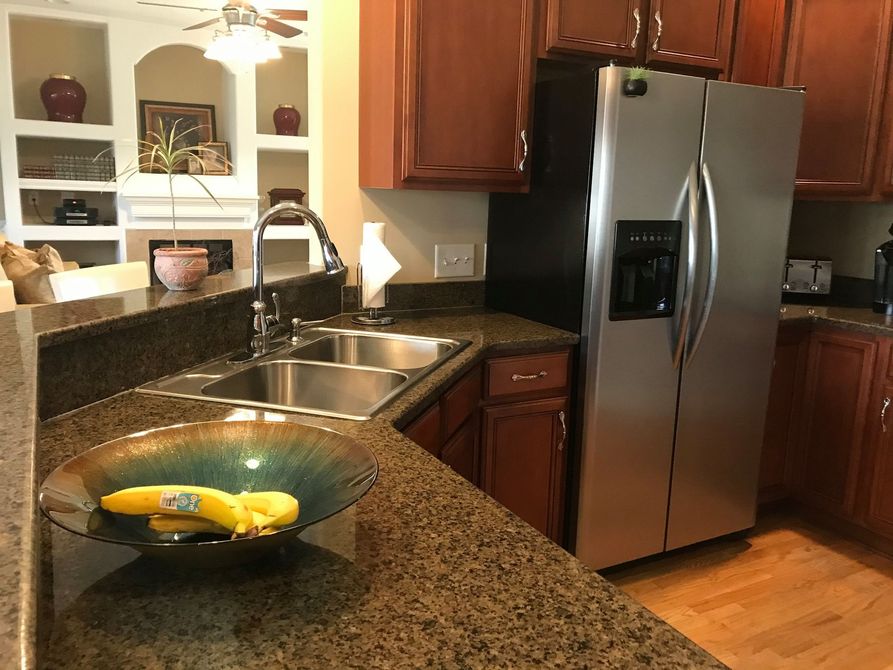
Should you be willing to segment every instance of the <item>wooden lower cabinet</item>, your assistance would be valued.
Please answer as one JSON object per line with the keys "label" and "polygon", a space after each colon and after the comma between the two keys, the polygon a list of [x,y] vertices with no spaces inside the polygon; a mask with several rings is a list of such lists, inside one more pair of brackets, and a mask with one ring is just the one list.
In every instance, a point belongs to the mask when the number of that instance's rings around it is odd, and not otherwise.
{"label": "wooden lower cabinet", "polygon": [[869,421],[874,424],[872,446],[866,463],[868,474],[866,478],[867,503],[863,521],[867,527],[893,540],[893,405],[893,379],[885,377],[880,385],[880,391],[868,413]]}
{"label": "wooden lower cabinet", "polygon": [[865,437],[866,420],[877,344],[873,335],[820,328],[811,334],[803,400],[803,424],[794,467],[797,475],[794,483],[797,497],[817,508],[844,517],[851,517],[854,513],[861,452]]}
{"label": "wooden lower cabinet", "polygon": [[484,414],[483,476],[482,483],[483,490],[541,532],[555,541],[560,541],[561,531],[567,433],[567,398],[554,398],[486,408]]}
{"label": "wooden lower cabinet", "polygon": [[564,520],[565,484],[569,420],[568,401],[570,373],[570,349],[564,351],[493,358],[476,367],[455,383],[431,406],[403,429],[403,433],[554,541],[561,542]]}

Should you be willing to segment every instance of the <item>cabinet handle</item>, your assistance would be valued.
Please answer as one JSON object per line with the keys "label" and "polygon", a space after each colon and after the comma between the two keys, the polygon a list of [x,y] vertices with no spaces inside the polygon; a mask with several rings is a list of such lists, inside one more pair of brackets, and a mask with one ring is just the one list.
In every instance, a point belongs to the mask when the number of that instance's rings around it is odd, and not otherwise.
{"label": "cabinet handle", "polygon": [[630,45],[631,49],[636,49],[639,36],[640,35],[641,23],[640,11],[638,7],[633,10],[632,14],[635,20],[636,24],[635,33]]}
{"label": "cabinet handle", "polygon": [[886,411],[891,403],[891,397],[885,397],[883,401],[883,405],[880,417],[881,421],[882,431],[887,433],[887,428],[885,420]]}
{"label": "cabinet handle", "polygon": [[561,439],[558,446],[558,451],[563,451],[567,437],[567,429],[566,422],[565,413],[562,409],[558,414],[558,417],[561,424],[562,430],[562,434]]}
{"label": "cabinet handle", "polygon": [[654,41],[652,45],[652,48],[655,52],[659,50],[659,44],[662,33],[662,27],[663,27],[661,15],[660,10],[656,10],[654,17],[657,27],[657,33]]}
{"label": "cabinet handle", "polygon": [[534,380],[546,377],[548,373],[544,369],[538,373],[525,375],[519,374],[512,374],[511,379],[512,382],[524,381],[529,380]]}
{"label": "cabinet handle", "polygon": [[529,149],[528,144],[527,133],[526,128],[520,132],[520,137],[523,147],[523,152],[522,159],[519,164],[518,170],[523,173],[526,168],[526,163]]}

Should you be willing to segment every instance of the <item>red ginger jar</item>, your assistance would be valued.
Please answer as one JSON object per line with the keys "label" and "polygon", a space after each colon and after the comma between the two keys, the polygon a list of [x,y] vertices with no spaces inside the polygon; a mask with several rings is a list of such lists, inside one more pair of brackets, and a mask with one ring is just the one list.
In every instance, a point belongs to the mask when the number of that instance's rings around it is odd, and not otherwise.
{"label": "red ginger jar", "polygon": [[62,74],[51,74],[48,79],[44,81],[40,88],[41,99],[47,111],[47,120],[56,121],[82,123],[87,98],[85,89],[73,76]]}
{"label": "red ginger jar", "polygon": [[273,115],[273,120],[277,135],[297,136],[301,119],[300,115],[293,105],[283,104],[279,104]]}

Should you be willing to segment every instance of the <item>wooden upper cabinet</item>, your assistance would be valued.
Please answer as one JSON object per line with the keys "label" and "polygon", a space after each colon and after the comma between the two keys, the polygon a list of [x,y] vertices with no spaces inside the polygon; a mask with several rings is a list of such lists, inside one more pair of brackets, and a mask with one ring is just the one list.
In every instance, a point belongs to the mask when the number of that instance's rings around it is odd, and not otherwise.
{"label": "wooden upper cabinet", "polygon": [[786,25],[786,13],[790,0],[740,0],[735,31],[735,46],[730,81],[737,83],[772,87],[780,85],[783,76],[784,54],[784,40]]}
{"label": "wooden upper cabinet", "polygon": [[887,78],[891,38],[891,0],[793,0],[784,79],[785,86],[804,85],[807,90],[797,178],[798,193],[817,196],[870,194],[874,186],[874,174]]}
{"label": "wooden upper cabinet", "polygon": [[545,22],[546,53],[560,53],[581,54],[632,60],[636,57],[639,45],[644,43],[647,20],[647,5],[643,9],[641,0],[601,0],[597,2],[590,0],[544,0],[540,20]]}
{"label": "wooden upper cabinet", "polygon": [[446,189],[488,191],[519,191],[526,190],[532,90],[534,0],[364,0],[360,4],[360,187]]}
{"label": "wooden upper cabinet", "polygon": [[735,0],[651,0],[648,34],[648,43],[646,47],[646,63],[662,63],[694,68],[723,71],[727,68],[734,26]]}
{"label": "wooden upper cabinet", "polygon": [[811,505],[846,518],[853,517],[857,489],[859,463],[863,446],[877,343],[871,335],[837,330],[818,330],[812,332],[806,374],[802,413],[803,423],[795,468],[799,475],[795,484],[798,497]]}

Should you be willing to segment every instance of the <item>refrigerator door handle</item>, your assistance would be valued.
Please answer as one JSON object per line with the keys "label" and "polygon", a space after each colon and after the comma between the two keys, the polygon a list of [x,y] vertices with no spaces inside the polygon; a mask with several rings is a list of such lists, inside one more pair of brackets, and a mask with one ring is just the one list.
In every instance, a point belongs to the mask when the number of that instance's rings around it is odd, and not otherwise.
{"label": "refrigerator door handle", "polygon": [[704,304],[699,322],[696,328],[690,345],[687,350],[685,366],[690,365],[701,343],[712,309],[716,291],[719,259],[718,236],[718,222],[715,190],[708,165],[704,163],[702,167],[702,179],[706,196],[709,224],[709,246],[710,258],[708,270],[707,286]]}
{"label": "refrigerator door handle", "polygon": [[691,303],[696,273],[697,253],[697,246],[699,235],[699,209],[698,164],[696,160],[691,166],[687,180],[688,186],[689,222],[687,272],[679,320],[675,335],[673,362],[674,368],[678,369],[681,363],[688,333],[691,313]]}

